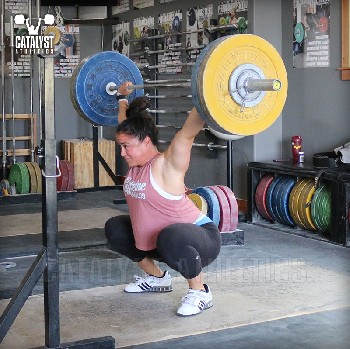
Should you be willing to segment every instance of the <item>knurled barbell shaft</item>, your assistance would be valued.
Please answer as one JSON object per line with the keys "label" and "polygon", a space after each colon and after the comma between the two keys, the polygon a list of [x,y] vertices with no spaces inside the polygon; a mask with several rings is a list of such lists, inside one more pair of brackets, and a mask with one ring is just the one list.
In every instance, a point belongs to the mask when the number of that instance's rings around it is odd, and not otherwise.
{"label": "knurled barbell shaft", "polygon": [[[188,82],[178,82],[180,83],[174,82],[157,82],[154,83],[149,83],[137,85],[133,85],[129,86],[128,87],[129,90],[140,89],[154,88],[161,87],[190,87],[192,83]],[[119,87],[117,86],[109,86],[109,91],[114,92],[112,91],[117,91]]]}

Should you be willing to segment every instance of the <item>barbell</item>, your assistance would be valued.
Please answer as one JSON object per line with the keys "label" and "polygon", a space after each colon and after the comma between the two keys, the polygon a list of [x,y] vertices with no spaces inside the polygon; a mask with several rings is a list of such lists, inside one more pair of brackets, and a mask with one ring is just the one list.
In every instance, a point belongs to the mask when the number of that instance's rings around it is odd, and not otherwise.
{"label": "barbell", "polygon": [[162,80],[145,83],[136,64],[127,57],[114,51],[104,51],[88,57],[82,60],[73,73],[71,80],[71,100],[79,115],[94,125],[116,126],[118,122],[118,103],[114,95],[121,84],[126,81],[132,81],[131,93],[128,97],[129,101],[144,94],[144,89],[163,87],[190,87],[192,94],[192,102],[207,125],[218,135],[225,139],[238,139],[243,136],[256,134],[263,131],[272,125],[280,115],[284,106],[287,95],[288,84],[286,70],[282,59],[277,51],[271,44],[261,37],[251,34],[239,34],[222,37],[209,43],[200,53],[193,67],[190,80]]}

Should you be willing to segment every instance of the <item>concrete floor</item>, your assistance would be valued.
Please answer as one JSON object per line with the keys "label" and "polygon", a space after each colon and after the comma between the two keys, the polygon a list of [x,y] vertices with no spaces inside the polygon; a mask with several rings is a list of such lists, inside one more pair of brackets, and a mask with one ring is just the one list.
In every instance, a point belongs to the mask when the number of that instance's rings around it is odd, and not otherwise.
{"label": "concrete floor", "polygon": [[[80,193],[76,199],[59,201],[60,223],[60,322],[62,343],[112,335],[115,339],[117,348],[219,348],[265,349],[279,348],[348,348],[350,341],[350,249],[321,240],[313,239],[278,230],[240,222],[238,227],[244,231],[245,246],[223,246],[219,258],[205,270],[206,281],[213,291],[214,307],[195,317],[181,318],[176,315],[176,310],[187,291],[187,286],[182,277],[172,270],[174,291],[166,294],[128,294],[123,291],[125,284],[133,280],[133,274],[139,274],[137,267],[125,258],[106,249],[102,226],[106,216],[128,212],[125,205],[114,206],[113,199],[119,194],[113,191],[98,193]],[[40,226],[34,229],[42,206],[38,203],[0,206],[0,261],[9,261],[17,263],[15,268],[0,271],[0,311],[1,313],[35,257],[35,253],[40,247]],[[36,287],[1,344],[0,349],[20,349],[44,346],[44,327],[42,281]],[[27,225],[23,224],[20,215],[26,215]]]}

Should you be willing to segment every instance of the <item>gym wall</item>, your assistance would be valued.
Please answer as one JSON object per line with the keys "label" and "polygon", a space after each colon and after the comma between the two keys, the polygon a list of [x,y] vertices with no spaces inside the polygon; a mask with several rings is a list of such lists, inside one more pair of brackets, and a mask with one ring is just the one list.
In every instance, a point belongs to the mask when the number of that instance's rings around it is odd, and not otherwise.
{"label": "gym wall", "polygon": [[[248,21],[248,31],[264,38],[274,45],[283,58],[288,73],[289,85],[288,97],[281,117],[267,130],[257,135],[243,138],[233,142],[233,190],[238,198],[246,199],[246,179],[247,163],[251,161],[267,161],[278,158],[287,158],[291,156],[290,136],[297,134],[302,136],[306,162],[310,161],[313,153],[331,150],[335,147],[349,141],[349,103],[350,82],[340,80],[340,72],[335,69],[341,66],[341,0],[331,0],[331,15],[332,19],[330,34],[330,67],[322,68],[293,69],[292,60],[293,25],[292,20],[293,0],[249,0]],[[92,138],[92,126],[77,114],[71,103],[69,92],[70,80],[65,78],[55,79],[56,135],[57,140],[83,137]],[[217,184],[226,184],[226,150],[210,151],[204,148],[194,148],[191,165],[185,183],[189,187]],[[106,26],[104,30],[104,48],[101,47],[102,39],[102,28],[98,25],[80,25],[81,43],[81,58],[111,48],[111,34]],[[155,23],[159,13],[181,10],[185,13],[189,6],[188,2],[180,0],[166,4],[159,4],[157,0],[154,7],[131,11],[117,15],[120,21],[130,21],[139,16],[155,16]],[[17,101],[19,109],[29,108],[28,97],[24,92],[27,82],[18,82],[19,89]],[[192,1],[190,6],[213,4],[215,17],[218,5],[221,1]],[[76,7],[63,7],[62,12],[65,18],[75,18]],[[111,127],[104,127],[100,132],[105,138],[113,139],[115,130]],[[197,143],[208,143],[208,139],[201,134]],[[119,175],[126,169],[120,167]],[[225,145],[224,140],[218,143]],[[43,14],[48,9],[43,8]]]}

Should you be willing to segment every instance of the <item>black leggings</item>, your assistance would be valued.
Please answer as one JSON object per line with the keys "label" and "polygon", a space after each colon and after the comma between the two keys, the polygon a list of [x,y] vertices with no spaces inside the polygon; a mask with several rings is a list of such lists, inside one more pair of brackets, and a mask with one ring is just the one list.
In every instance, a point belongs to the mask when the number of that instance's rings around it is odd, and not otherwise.
{"label": "black leggings", "polygon": [[219,231],[214,223],[208,223],[201,226],[188,223],[178,223],[170,225],[162,230],[159,234],[157,240],[157,247],[155,250],[145,251],[140,250],[135,247],[135,242],[129,215],[120,215],[109,219],[105,225],[105,232],[109,248],[123,255],[136,262],[143,260],[146,257],[164,262],[171,268],[177,271],[187,279],[191,279],[199,275],[202,269],[214,261],[220,252],[221,242],[221,236]]}

